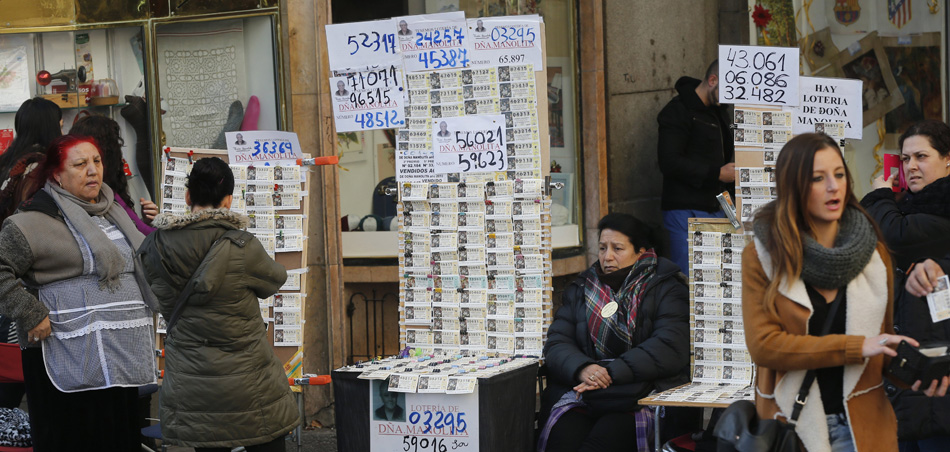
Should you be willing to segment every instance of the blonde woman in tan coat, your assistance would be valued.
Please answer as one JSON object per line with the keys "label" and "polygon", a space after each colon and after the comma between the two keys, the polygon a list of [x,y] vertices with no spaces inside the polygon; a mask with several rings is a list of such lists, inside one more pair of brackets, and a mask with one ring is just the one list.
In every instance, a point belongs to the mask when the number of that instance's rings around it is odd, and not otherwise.
{"label": "blonde woman in tan coat", "polygon": [[[892,313],[892,263],[876,225],[860,207],[853,193],[850,174],[835,141],[824,134],[803,134],[789,141],[780,153],[776,168],[777,200],[761,208],[754,220],[755,241],[743,251],[743,313],[747,344],[754,362],[758,365],[756,388],[756,404],[759,417],[786,419],[792,410],[807,370],[815,369],[816,377],[796,425],[797,433],[808,452],[898,451],[895,415],[882,385],[887,364],[901,340],[918,345],[913,339],[893,334]],[[946,378],[925,385],[927,395],[945,395],[950,379]],[[819,336],[829,315],[833,316],[828,335]]]}

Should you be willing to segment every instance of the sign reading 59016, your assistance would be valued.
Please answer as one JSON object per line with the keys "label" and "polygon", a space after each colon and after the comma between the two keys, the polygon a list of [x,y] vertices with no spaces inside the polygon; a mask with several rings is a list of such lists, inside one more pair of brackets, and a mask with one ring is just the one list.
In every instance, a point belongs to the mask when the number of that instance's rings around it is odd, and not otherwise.
{"label": "sign reading 59016", "polygon": [[720,45],[719,50],[719,71],[718,82],[720,103],[780,105],[798,105],[799,67],[799,47],[776,47]]}

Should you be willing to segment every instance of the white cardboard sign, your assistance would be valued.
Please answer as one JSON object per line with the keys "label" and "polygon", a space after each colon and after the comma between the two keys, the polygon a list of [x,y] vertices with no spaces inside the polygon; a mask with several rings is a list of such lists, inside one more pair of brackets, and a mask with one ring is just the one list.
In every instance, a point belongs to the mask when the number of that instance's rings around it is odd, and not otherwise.
{"label": "white cardboard sign", "polygon": [[730,104],[798,105],[799,69],[799,47],[783,47],[743,46],[719,45],[719,103]]}
{"label": "white cardboard sign", "polygon": [[392,392],[381,389],[388,385],[387,380],[370,380],[369,410],[370,422],[370,450],[374,452],[443,451],[477,452],[479,433],[478,388],[467,394],[417,393]]}
{"label": "white cardboard sign", "polygon": [[445,69],[459,69],[468,66],[470,56],[467,47],[467,29],[464,12],[458,12],[398,17],[394,19],[400,48],[407,73]]}
{"label": "white cardboard sign", "polygon": [[343,71],[350,69],[359,70],[367,67],[379,65],[398,65],[401,60],[398,43],[396,37],[396,22],[392,19],[384,20],[326,25],[329,64],[332,70]]}
{"label": "white cardboard sign", "polygon": [[504,171],[508,169],[505,122],[504,115],[479,115],[451,118],[433,118],[432,148],[434,152],[435,173],[470,173]]}
{"label": "white cardboard sign", "polygon": [[471,67],[494,67],[502,65],[517,65],[532,64],[537,72],[544,69],[541,44],[540,23],[540,17],[536,15],[524,16],[487,17],[468,20],[469,47],[471,51]]}
{"label": "white cardboard sign", "polygon": [[844,138],[862,140],[863,122],[862,99],[862,81],[842,78],[829,78],[809,77],[801,76],[799,85],[800,105],[795,108],[795,116],[793,126],[793,134],[798,134],[814,132],[816,123],[844,123]]}

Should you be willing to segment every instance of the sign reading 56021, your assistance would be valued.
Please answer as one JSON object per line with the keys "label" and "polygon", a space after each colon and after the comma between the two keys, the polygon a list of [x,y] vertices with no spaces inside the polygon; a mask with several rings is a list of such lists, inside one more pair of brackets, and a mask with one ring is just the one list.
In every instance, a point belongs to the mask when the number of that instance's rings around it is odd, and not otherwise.
{"label": "sign reading 56021", "polygon": [[765,104],[770,105],[798,105],[799,67],[799,49],[794,47],[730,46],[723,45],[719,46],[719,103]]}

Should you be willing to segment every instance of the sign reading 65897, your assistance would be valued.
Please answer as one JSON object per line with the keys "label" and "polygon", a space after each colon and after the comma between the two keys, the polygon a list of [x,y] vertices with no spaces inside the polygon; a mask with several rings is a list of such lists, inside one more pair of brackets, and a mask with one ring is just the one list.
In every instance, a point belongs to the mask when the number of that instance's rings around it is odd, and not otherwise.
{"label": "sign reading 65897", "polygon": [[782,105],[797,105],[799,101],[798,95],[799,75],[799,49],[794,47],[729,46],[719,46],[719,102],[724,103]]}

